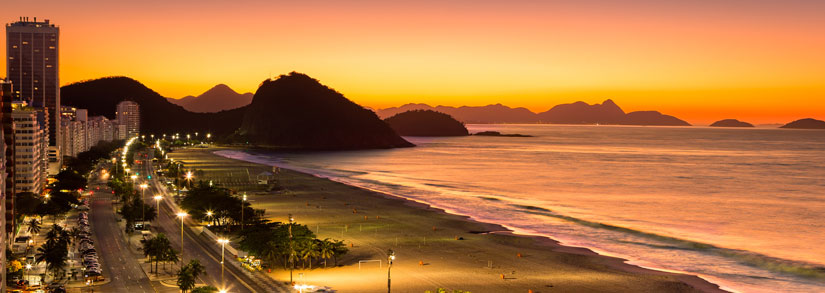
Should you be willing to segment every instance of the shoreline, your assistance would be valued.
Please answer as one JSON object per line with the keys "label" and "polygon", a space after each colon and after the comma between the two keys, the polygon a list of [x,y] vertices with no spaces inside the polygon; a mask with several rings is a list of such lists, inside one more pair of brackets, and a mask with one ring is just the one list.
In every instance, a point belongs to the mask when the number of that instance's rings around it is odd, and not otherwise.
{"label": "shoreline", "polygon": [[[449,223],[438,223],[450,227],[461,227],[454,234],[459,232],[475,234],[479,239],[470,239],[470,236],[462,236],[468,240],[482,240],[480,245],[472,248],[476,250],[492,250],[486,244],[502,244],[506,248],[517,251],[527,250],[527,258],[538,256],[555,260],[556,262],[533,264],[529,266],[543,266],[535,279],[523,284],[535,292],[539,292],[537,282],[543,278],[556,279],[559,272],[553,268],[560,262],[579,270],[586,271],[585,275],[592,274],[595,280],[576,280],[575,285],[587,285],[583,287],[575,286],[570,288],[579,291],[657,291],[665,290],[671,292],[727,292],[717,285],[699,276],[681,272],[673,272],[662,269],[648,268],[630,263],[624,258],[602,254],[585,247],[567,246],[549,236],[518,232],[501,224],[489,223],[475,219],[471,216],[454,213],[418,200],[343,183],[324,176],[286,168],[282,168],[282,176],[296,178],[319,185],[340,185],[336,189],[357,191],[347,192],[346,199],[375,201],[368,196],[384,199],[389,202],[388,207],[381,208],[399,209],[403,213],[412,209],[429,217],[436,213],[438,219],[445,219]],[[271,169],[271,166],[226,157],[212,153],[219,150],[244,151],[248,149],[231,147],[200,149],[184,149],[169,153],[172,158],[185,161],[188,168],[203,169],[198,163],[193,164],[183,156],[177,156],[184,152],[191,156],[211,157],[214,162],[219,158],[236,162],[242,162],[246,165],[263,169]],[[504,260],[495,260],[504,262],[501,267],[508,266],[525,270],[524,265],[518,265],[522,253],[518,253],[519,257],[514,261],[508,257]],[[329,217],[325,215],[312,215],[307,218],[315,222],[320,232],[322,223],[327,226]],[[298,190],[289,190],[300,193],[310,190],[309,186],[299,186]],[[331,283],[333,289],[338,289],[347,292],[349,288]],[[365,237],[366,242],[381,242],[377,237]],[[241,164],[224,164],[215,165],[225,169],[229,165],[235,165],[237,169]],[[451,244],[466,241],[451,241],[442,245],[452,249]],[[437,284],[455,282],[448,280],[431,280]],[[309,198],[301,198],[298,202],[306,200],[306,207],[310,206]],[[465,274],[472,269],[453,269]],[[455,289],[470,290],[461,286],[459,281]],[[264,206],[270,219],[271,207]],[[344,237],[350,243],[362,241]],[[276,195],[280,205],[284,197]],[[472,226],[475,230],[465,230],[466,226]],[[283,279],[277,272],[273,272],[274,276]],[[478,275],[490,275],[487,273],[474,273]],[[545,285],[555,291],[553,285]],[[398,236],[394,243],[398,247]],[[421,232],[416,235],[433,233]],[[616,282],[624,285],[616,287]],[[501,278],[507,280],[502,272]],[[420,251],[422,244],[417,244]],[[341,191],[335,190],[337,196]],[[348,193],[359,193],[354,196]],[[433,225],[433,232],[437,227]],[[344,236],[343,230],[339,233]],[[611,279],[607,281],[599,279]],[[426,246],[426,235],[424,241]],[[486,292],[477,290],[471,291]]]}

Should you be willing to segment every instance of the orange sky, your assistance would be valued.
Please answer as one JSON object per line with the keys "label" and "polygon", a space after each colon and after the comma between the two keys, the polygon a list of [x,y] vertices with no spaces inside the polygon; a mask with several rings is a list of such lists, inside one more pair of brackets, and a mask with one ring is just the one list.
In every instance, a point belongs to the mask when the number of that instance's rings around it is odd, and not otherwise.
{"label": "orange sky", "polygon": [[176,98],[201,93],[217,83],[225,83],[239,91],[253,91],[264,78],[295,70],[311,75],[362,105],[381,108],[412,102],[447,105],[481,105],[497,103],[543,111],[556,104],[581,100],[592,103],[611,98],[626,110],[659,110],[700,125],[724,118],[739,118],[755,123],[782,123],[804,117],[825,118],[825,1],[773,1],[755,0],[703,1],[606,0],[560,1],[286,1],[218,0],[182,1],[19,1],[13,0],[0,3],[0,20],[13,23],[20,16],[47,18],[61,27],[61,83],[121,74],[137,79],[163,95]]}

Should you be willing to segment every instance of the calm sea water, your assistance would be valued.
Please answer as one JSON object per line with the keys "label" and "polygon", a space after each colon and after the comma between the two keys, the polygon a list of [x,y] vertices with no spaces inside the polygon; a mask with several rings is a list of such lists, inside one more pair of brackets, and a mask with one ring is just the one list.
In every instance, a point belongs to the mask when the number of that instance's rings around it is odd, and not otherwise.
{"label": "calm sea water", "polygon": [[482,221],[501,224],[520,233],[545,235],[570,245],[587,247],[604,254],[623,257],[638,265],[697,274],[730,290],[750,292],[774,291],[793,292],[825,291],[825,131],[680,127],[563,126],[554,125],[468,125],[472,133],[486,130],[535,135],[531,138],[492,137],[407,138],[418,147],[402,149],[313,153],[248,153],[222,150],[224,156],[296,169],[332,179],[413,199]]}

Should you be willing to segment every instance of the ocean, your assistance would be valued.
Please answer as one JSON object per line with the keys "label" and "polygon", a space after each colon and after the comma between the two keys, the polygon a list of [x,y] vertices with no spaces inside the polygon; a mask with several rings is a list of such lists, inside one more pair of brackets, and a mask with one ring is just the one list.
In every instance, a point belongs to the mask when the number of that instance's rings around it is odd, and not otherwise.
{"label": "ocean", "polygon": [[551,125],[467,125],[471,132],[490,130],[531,135],[535,137],[406,137],[418,147],[401,149],[308,153],[218,151],[223,156],[289,168],[426,203],[449,212],[469,216],[478,221],[500,224],[518,233],[547,236],[565,245],[586,247],[602,254],[621,257],[638,266],[698,275],[731,291],[750,292],[825,292],[825,131],[749,128],[596,126]]}

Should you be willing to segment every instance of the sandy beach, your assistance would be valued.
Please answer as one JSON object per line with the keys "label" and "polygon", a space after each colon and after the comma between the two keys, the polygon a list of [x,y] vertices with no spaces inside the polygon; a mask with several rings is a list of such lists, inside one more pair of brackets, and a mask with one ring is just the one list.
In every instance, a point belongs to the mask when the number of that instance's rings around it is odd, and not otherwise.
{"label": "sandy beach", "polygon": [[[254,209],[266,209],[266,216],[273,221],[287,221],[287,214],[292,214],[298,223],[307,225],[318,237],[344,240],[350,249],[349,253],[339,259],[337,268],[330,261],[328,268],[296,269],[293,276],[296,282],[331,288],[339,292],[383,292],[387,290],[387,250],[392,249],[397,254],[392,269],[392,290],[398,292],[422,292],[439,288],[455,289],[473,292],[588,292],[724,292],[715,285],[695,276],[656,271],[625,264],[622,259],[598,255],[587,249],[562,246],[549,238],[514,235],[499,225],[480,223],[408,200],[350,186],[296,171],[281,169],[278,180],[286,192],[262,192],[253,184],[242,184],[247,173],[252,175],[272,169],[267,166],[225,158],[212,153],[219,148],[178,149],[168,155],[176,161],[184,161],[186,168],[204,170],[201,180],[230,181],[237,183],[225,185],[231,189],[247,192]],[[281,281],[289,280],[289,271],[273,269],[272,276]]]}

